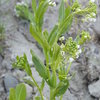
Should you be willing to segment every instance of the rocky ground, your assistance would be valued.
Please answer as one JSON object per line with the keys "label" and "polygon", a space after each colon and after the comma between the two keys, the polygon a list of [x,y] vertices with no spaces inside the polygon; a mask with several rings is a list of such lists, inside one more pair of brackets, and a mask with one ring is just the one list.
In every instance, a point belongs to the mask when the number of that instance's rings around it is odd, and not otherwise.
{"label": "rocky ground", "polygon": [[[29,29],[29,22],[25,20],[20,19],[16,17],[15,18],[14,10],[15,3],[22,0],[1,0],[0,9],[0,19],[3,23],[5,27],[5,48],[2,55],[0,55],[0,100],[8,100],[7,98],[9,94],[9,88],[14,87],[20,82],[23,82],[23,78],[28,78],[24,72],[19,70],[13,70],[12,67],[12,62],[18,54],[19,55],[23,55],[24,51],[25,52],[28,58],[30,64],[32,64],[30,52],[30,49],[33,49],[40,58],[43,62],[44,61],[44,57],[41,49],[37,44],[35,40],[30,36]],[[71,68],[71,71],[69,72],[74,72],[76,73],[74,78],[70,81],[70,86],[67,92],[65,93],[64,98],[63,100],[100,100],[100,27],[100,9],[99,11],[100,1],[98,0],[96,2],[98,6],[98,12],[97,19],[96,23],[90,24],[92,23],[79,24],[80,28],[83,29],[88,30],[91,34],[93,38],[92,39],[89,44],[85,45],[86,52],[83,53],[78,60],[74,62]],[[54,25],[57,21],[58,12],[59,4],[60,0],[55,0],[57,4],[57,6],[49,9],[45,15],[45,20],[44,18],[45,23],[44,24],[44,28],[47,28],[49,32],[50,30]],[[36,96],[36,89],[35,87],[33,88],[30,86],[26,84],[28,94],[27,96],[27,100],[33,100],[34,96],[35,94]],[[40,83],[41,79],[38,74],[35,70],[33,66],[32,68],[33,76],[35,77],[38,83]],[[73,26],[68,34],[73,36],[76,31],[78,27],[73,27],[75,26],[73,23]],[[46,84],[44,91],[44,95],[47,96],[49,91],[47,86]],[[83,4],[84,4],[88,1],[86,0],[78,0]],[[23,0],[24,1],[28,1],[29,5],[31,4],[31,0]],[[33,93],[33,98],[32,96]]]}

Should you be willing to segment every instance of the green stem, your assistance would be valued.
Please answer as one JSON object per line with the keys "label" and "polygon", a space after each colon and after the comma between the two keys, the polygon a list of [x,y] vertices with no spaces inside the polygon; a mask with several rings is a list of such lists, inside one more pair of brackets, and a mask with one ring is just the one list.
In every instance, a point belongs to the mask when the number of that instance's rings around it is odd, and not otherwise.
{"label": "green stem", "polygon": [[60,97],[60,100],[62,100],[63,96],[62,94]]}
{"label": "green stem", "polygon": [[66,72],[66,75],[68,75],[72,62],[70,62]]}
{"label": "green stem", "polygon": [[46,60],[46,67],[49,78],[50,77],[49,64],[49,57],[47,52],[44,48],[43,51],[44,49],[44,53]]}
{"label": "green stem", "polygon": [[42,91],[41,90],[39,86],[35,80],[33,76],[31,76],[32,79],[35,85],[39,91],[40,95],[42,100],[44,100],[43,97]]}
{"label": "green stem", "polygon": [[50,100],[55,100],[54,93],[54,91],[53,93],[54,89],[50,87]]}

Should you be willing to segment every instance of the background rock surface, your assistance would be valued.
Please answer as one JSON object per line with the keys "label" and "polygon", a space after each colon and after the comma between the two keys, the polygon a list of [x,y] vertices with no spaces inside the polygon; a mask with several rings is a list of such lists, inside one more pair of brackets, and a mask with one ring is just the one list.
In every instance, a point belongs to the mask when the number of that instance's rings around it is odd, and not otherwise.
{"label": "background rock surface", "polygon": [[[6,49],[4,50],[3,59],[0,54],[0,100],[7,100],[7,99],[9,92],[9,87],[15,87],[18,83],[19,81],[23,82],[23,78],[27,76],[26,75],[24,72],[21,72],[16,70],[12,70],[12,62],[15,58],[18,55],[22,56],[25,52],[28,57],[29,63],[32,64],[30,52],[30,49],[33,49],[40,58],[43,62],[44,61],[44,57],[42,52],[40,48],[37,45],[36,41],[30,36],[29,29],[29,23],[25,20],[19,19],[14,16],[14,7],[17,1],[23,1],[21,0],[0,0],[1,4],[0,5],[0,19],[4,25],[5,26],[5,30],[6,40],[5,38]],[[86,52],[83,53],[77,61],[73,63],[72,67],[70,72],[75,72],[76,74],[74,78],[70,81],[70,86],[67,92],[65,93],[64,98],[63,100],[100,100],[100,7],[99,9],[100,4],[100,0],[97,0],[96,2],[98,6],[98,12],[97,19],[96,23],[90,24],[92,23],[88,23],[80,24],[80,28],[83,29],[88,30],[91,34],[93,38],[90,43],[86,45]],[[57,6],[52,8],[50,7],[45,15],[44,22],[45,22],[43,27],[44,29],[46,28],[49,32],[57,21],[58,12],[59,4],[60,0],[53,0],[56,2]],[[79,27],[75,27],[74,22],[69,33],[69,35],[75,36],[74,35]],[[29,95],[36,92],[36,89],[31,87],[27,85],[28,95],[29,93],[28,98],[33,95]],[[33,74],[37,80],[37,81],[39,84],[41,79],[39,76],[36,72],[33,66],[32,70]],[[47,86],[46,84],[44,91],[44,95],[47,96],[49,93],[49,91]],[[87,2],[87,0],[79,0],[81,4],[82,3],[84,6]],[[22,0],[24,1],[28,1],[29,6],[31,4],[31,0]],[[11,84],[8,84],[8,82],[10,83],[11,81]],[[67,36],[67,35],[68,34],[64,35]],[[34,97],[35,96],[31,97],[34,98]],[[10,76],[9,74],[10,72]]]}

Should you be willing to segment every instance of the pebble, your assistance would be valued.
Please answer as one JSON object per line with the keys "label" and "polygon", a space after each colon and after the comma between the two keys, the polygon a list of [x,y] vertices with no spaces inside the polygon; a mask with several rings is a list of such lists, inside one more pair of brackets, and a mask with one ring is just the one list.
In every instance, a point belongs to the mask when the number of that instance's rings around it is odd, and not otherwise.
{"label": "pebble", "polygon": [[28,100],[32,97],[33,89],[32,87],[27,84],[25,84],[27,93],[27,98],[26,96],[27,100]]}
{"label": "pebble", "polygon": [[96,97],[96,98],[100,98],[100,80],[98,80],[98,81],[89,85],[88,88],[90,95]]}
{"label": "pebble", "polygon": [[12,88],[16,87],[17,83],[18,85],[18,80],[10,74],[6,74],[4,77],[4,81],[3,79],[4,83],[4,84],[6,92],[9,92],[9,89]]}

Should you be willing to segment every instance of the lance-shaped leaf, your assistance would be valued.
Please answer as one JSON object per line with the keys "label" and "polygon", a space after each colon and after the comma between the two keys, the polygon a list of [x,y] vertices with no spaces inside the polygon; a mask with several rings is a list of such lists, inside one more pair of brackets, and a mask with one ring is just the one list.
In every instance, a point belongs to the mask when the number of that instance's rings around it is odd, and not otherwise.
{"label": "lance-shaped leaf", "polygon": [[65,10],[65,16],[66,18],[70,15],[71,11],[71,7],[69,5]]}
{"label": "lance-shaped leaf", "polygon": [[29,63],[28,62],[26,54],[24,52],[24,56],[21,57],[17,56],[16,59],[17,61],[13,63],[13,67],[16,68],[23,70],[25,70],[28,75],[31,76],[32,74]]}
{"label": "lance-shaped leaf", "polygon": [[41,38],[40,34],[37,32],[36,31],[34,26],[31,22],[30,27],[30,32],[34,39],[41,45],[43,45],[43,40]]}
{"label": "lance-shaped leaf", "polygon": [[64,0],[61,0],[61,4],[59,10],[59,21],[60,23],[63,19],[64,21],[65,15],[65,11]]}
{"label": "lance-shaped leaf", "polygon": [[15,90],[16,89],[12,88],[10,90],[9,100],[16,100]]}
{"label": "lance-shaped leaf", "polygon": [[40,96],[36,96],[35,99],[36,100],[41,100],[41,97]]}
{"label": "lance-shaped leaf", "polygon": [[35,68],[39,74],[40,76],[46,80],[48,78],[47,73],[46,67],[45,66],[35,54],[31,49],[32,60],[34,64]]}
{"label": "lance-shaped leaf", "polygon": [[29,63],[28,62],[26,54],[24,53],[25,66],[25,70],[28,75],[31,76],[32,74]]}
{"label": "lance-shaped leaf", "polygon": [[37,3],[36,5],[36,0],[32,0],[32,8],[34,12],[35,13],[36,13],[36,9]]}
{"label": "lance-shaped leaf", "polygon": [[22,83],[18,85],[17,86],[15,92],[16,90],[16,100],[26,100],[26,88],[24,84]]}
{"label": "lance-shaped leaf", "polygon": [[43,18],[44,14],[46,11],[49,5],[48,2],[48,0],[45,0],[41,1],[37,10],[36,15],[36,21],[38,25],[38,26],[40,29],[41,30],[43,23]]}
{"label": "lance-shaped leaf", "polygon": [[48,42],[50,45],[51,46],[55,43],[57,34],[58,32],[58,25],[55,25],[48,38]]}
{"label": "lance-shaped leaf", "polygon": [[30,79],[29,78],[25,78],[23,79],[26,84],[27,82],[27,84],[32,86],[33,88],[35,86],[34,82]]}
{"label": "lance-shaped leaf", "polygon": [[60,50],[60,48],[57,43],[54,45],[54,50],[55,48],[53,56],[53,61],[56,61],[59,56]]}
{"label": "lance-shaped leaf", "polygon": [[63,34],[64,34],[66,31],[67,33],[70,28],[72,24],[73,18],[73,14],[71,14],[63,20],[61,24],[60,22],[59,29],[59,33],[57,37],[58,38]]}
{"label": "lance-shaped leaf", "polygon": [[49,81],[48,80],[48,85],[53,88],[55,88],[57,83],[56,82],[56,76],[57,78],[56,74],[52,74],[52,75]]}
{"label": "lance-shaped leaf", "polygon": [[65,81],[60,81],[54,92],[54,96],[60,96],[64,94],[68,88],[69,84],[69,81],[67,80],[63,80]]}

